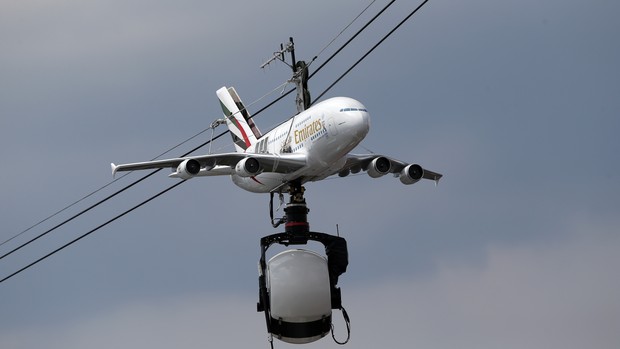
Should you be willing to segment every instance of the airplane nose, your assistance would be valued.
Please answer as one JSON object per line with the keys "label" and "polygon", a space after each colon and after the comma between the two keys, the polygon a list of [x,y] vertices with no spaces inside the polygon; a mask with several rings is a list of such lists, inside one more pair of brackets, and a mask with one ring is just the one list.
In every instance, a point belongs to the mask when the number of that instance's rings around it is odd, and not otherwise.
{"label": "airplane nose", "polygon": [[370,116],[368,112],[366,111],[364,112],[362,112],[362,124],[366,130],[367,133],[370,128]]}
{"label": "airplane nose", "polygon": [[361,141],[367,134],[370,128],[370,116],[365,106],[358,101],[350,98],[342,97],[333,99],[337,102],[338,110],[336,113],[338,119],[337,124],[340,132],[346,132],[357,141]]}
{"label": "airplane nose", "polygon": [[354,126],[356,137],[362,139],[366,136],[369,131],[370,127],[370,120],[369,113],[366,111],[359,110],[361,111],[356,112],[355,121],[355,128]]}
{"label": "airplane nose", "polygon": [[358,127],[363,134],[365,136],[368,132],[370,128],[370,116],[365,106],[361,105],[361,103],[360,102],[361,107],[359,108],[359,112]]}

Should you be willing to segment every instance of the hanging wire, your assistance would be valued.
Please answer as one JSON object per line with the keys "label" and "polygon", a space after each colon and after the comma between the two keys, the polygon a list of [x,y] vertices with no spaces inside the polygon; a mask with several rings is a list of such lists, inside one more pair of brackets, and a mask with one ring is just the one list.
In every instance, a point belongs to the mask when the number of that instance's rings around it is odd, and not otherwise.
{"label": "hanging wire", "polygon": [[[137,180],[111,195],[81,211],[77,214],[62,222],[36,237],[17,247],[5,254],[0,256],[0,260],[8,256],[56,229],[96,207],[99,205],[154,174],[154,172]],[[29,231],[85,200],[127,176],[132,172],[128,172],[86,195],[78,200],[68,205],[34,224],[1,243],[0,247],[17,238]],[[151,159],[151,161],[156,160],[196,138],[209,130],[212,130],[210,140],[199,147],[194,149],[190,152],[182,155],[182,157],[188,155],[192,152],[199,149],[206,144],[209,143],[209,154],[211,150],[211,143],[223,135],[221,134],[214,138],[214,130],[219,124],[216,119],[210,126],[172,147],[162,153]],[[246,108],[252,106],[275,92],[288,83],[284,82],[259,98],[249,104]]]}
{"label": "hanging wire", "polygon": [[[186,179],[171,186],[128,210],[127,210],[93,229],[53,251],[0,280],[1,283],[20,273],[54,254],[78,241],[114,221],[122,217],[158,197],[184,183]],[[131,184],[102,200],[65,221],[6,254],[0,257],[1,259],[11,254],[59,227],[76,218],[86,212],[115,196],[126,190],[145,179],[160,171],[162,169],[157,169],[139,179]],[[403,20],[395,27],[344,73],[333,83],[329,87],[323,91],[315,101],[319,99],[354,68],[396,30],[423,6],[429,0],[425,0],[417,7]],[[230,131],[225,131],[198,146],[181,156],[181,158],[201,148]],[[290,91],[270,103],[255,113],[251,118],[257,115],[271,106],[294,90]],[[355,37],[382,13],[388,7],[396,0],[393,0],[361,29],[353,36]],[[354,38],[352,38],[340,48],[337,52],[339,52]],[[343,317],[348,318],[343,309]],[[334,54],[328,59],[330,60],[336,55]],[[325,62],[317,71],[326,64]]]}
{"label": "hanging wire", "polygon": [[29,268],[34,265],[58,252],[82,239],[103,227],[132,212],[136,209],[144,205],[169,191],[186,182],[186,180],[183,180],[154,195],[128,210],[127,210],[102,224],[92,229],[86,233],[71,241],[53,251],[42,257],[34,261],[20,269],[9,275],[0,280],[0,284],[1,283],[19,273]]}
{"label": "hanging wire", "polygon": [[343,341],[342,342],[336,339],[334,331],[334,326],[332,322],[331,326],[331,331],[334,342],[340,345],[344,345],[348,343],[350,339],[351,334],[351,330],[350,319],[344,307],[341,307],[340,309],[342,313],[345,323],[347,332],[347,336],[345,340]]}
{"label": "hanging wire", "polygon": [[[111,181],[97,189],[87,194],[81,198],[66,206],[34,224],[15,235],[8,239],[0,243],[0,247],[9,242],[15,239],[45,222],[65,211],[83,201],[96,194],[104,189],[121,180],[125,177],[131,173],[126,173],[121,176]],[[174,146],[162,153],[151,159],[151,161],[155,160],[181,146],[199,136],[204,133],[212,127],[210,127],[201,131],[182,142]],[[2,256],[0,259],[4,258],[6,256]]]}
{"label": "hanging wire", "polygon": [[318,100],[334,86],[353,69],[371,53],[399,28],[403,24],[412,16],[423,6],[429,1],[425,0],[417,7],[406,17],[396,26],[389,32],[377,43],[359,59],[346,71],[327,88],[310,104],[314,103]]}
{"label": "hanging wire", "polygon": [[335,36],[327,45],[323,47],[319,53],[315,56],[320,56],[327,48],[345,32],[357,19],[363,15],[365,11],[377,1],[373,0],[370,4],[365,7],[360,13]]}
{"label": "hanging wire", "polygon": [[397,0],[392,0],[383,8],[361,28],[348,40],[324,62],[311,74],[309,75],[308,79],[312,78],[318,72],[337,55],[351,42],[382,14],[386,10]]}

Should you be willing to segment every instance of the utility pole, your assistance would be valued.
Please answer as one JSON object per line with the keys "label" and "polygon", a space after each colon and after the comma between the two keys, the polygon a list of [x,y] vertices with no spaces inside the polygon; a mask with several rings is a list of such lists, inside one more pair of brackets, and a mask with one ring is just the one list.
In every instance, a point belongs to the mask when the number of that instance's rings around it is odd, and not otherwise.
{"label": "utility pole", "polygon": [[[297,93],[296,100],[297,111],[300,113],[309,108],[311,99],[309,90],[308,89],[308,64],[304,61],[296,61],[295,55],[293,38],[290,36],[289,41],[286,45],[282,44],[280,46],[280,51],[274,52],[274,56],[260,66],[262,69],[277,59],[288,65],[293,70],[293,76],[289,81],[295,84]],[[286,52],[290,53],[292,64],[288,64],[285,60],[284,55]]]}

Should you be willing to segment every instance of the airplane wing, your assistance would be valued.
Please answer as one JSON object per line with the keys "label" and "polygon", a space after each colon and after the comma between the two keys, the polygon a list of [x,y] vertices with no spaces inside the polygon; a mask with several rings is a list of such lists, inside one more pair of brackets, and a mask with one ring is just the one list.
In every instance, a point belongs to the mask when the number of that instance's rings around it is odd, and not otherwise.
{"label": "airplane wing", "polygon": [[[296,171],[306,166],[306,156],[302,154],[266,154],[238,153],[234,153],[226,153],[195,156],[150,161],[117,165],[113,163],[111,165],[113,175],[120,171],[128,171],[149,169],[170,168],[178,170],[179,166],[184,162],[187,166],[189,160],[195,160],[201,167],[189,170],[190,172],[195,171],[195,175],[205,176],[214,175],[228,175],[232,174],[237,163],[247,158],[252,158],[257,160],[264,172],[288,173]],[[203,172],[198,175],[198,171]]]}
{"label": "airplane wing", "polygon": [[[372,177],[378,177],[390,173],[399,176],[404,169],[410,165],[410,164],[404,162],[393,158],[381,155],[373,154],[362,155],[348,154],[347,159],[345,164],[339,172],[341,176],[346,175],[350,172],[355,174],[361,170],[368,171]],[[443,175],[420,167],[423,171],[421,178],[431,180],[438,182]],[[411,166],[420,166],[414,164]],[[405,183],[409,185],[413,183]],[[378,175],[373,175],[374,172]]]}

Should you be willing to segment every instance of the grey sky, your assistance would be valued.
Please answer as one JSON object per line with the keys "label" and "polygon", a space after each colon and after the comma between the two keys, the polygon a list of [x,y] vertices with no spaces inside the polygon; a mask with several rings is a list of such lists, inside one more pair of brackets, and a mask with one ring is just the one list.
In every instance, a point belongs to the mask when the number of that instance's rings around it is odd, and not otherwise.
{"label": "grey sky", "polygon": [[[619,212],[620,86],[619,4],[611,1],[432,1],[337,85],[327,96],[346,95],[362,101],[371,113],[372,130],[363,145],[370,150],[421,164],[446,175],[438,187],[426,182],[404,187],[397,179],[360,176],[307,185],[311,229],[334,233],[336,223],[349,243],[351,265],[340,281],[352,324],[351,348],[401,347],[442,348],[616,348],[620,342]],[[266,1],[249,5],[243,2],[157,1],[65,1],[5,1],[0,4],[0,155],[4,165],[0,175],[0,238],[1,242],[111,180],[109,163],[148,160],[207,127],[221,112],[214,92],[221,86],[235,86],[246,104],[258,99],[290,77],[288,68],[278,63],[262,71],[258,68],[289,35],[295,38],[298,59],[311,59],[368,3]],[[260,237],[274,232],[268,221],[268,196],[244,192],[225,178],[195,179],[0,285],[0,348],[131,348],[268,347],[263,315],[255,312]],[[175,182],[161,173],[0,263],[1,278]],[[311,93],[317,95],[416,6],[401,0],[310,82]],[[140,176],[134,173],[90,199],[1,248],[3,253]],[[263,131],[290,117],[295,109],[292,97],[261,114],[254,120]],[[316,61],[314,69],[382,6],[377,4]],[[168,155],[177,156],[206,140],[206,134]],[[305,347],[337,347],[330,337]],[[214,149],[232,150],[228,136],[215,143]],[[277,96],[276,92],[248,109],[255,111]],[[335,328],[342,339],[344,325],[336,314]],[[292,346],[276,341],[277,348]]]}

